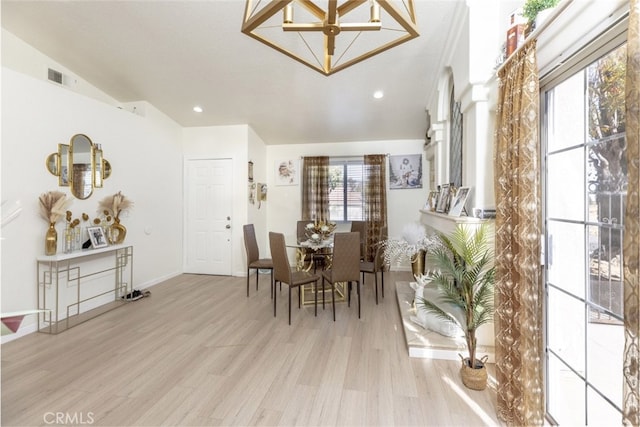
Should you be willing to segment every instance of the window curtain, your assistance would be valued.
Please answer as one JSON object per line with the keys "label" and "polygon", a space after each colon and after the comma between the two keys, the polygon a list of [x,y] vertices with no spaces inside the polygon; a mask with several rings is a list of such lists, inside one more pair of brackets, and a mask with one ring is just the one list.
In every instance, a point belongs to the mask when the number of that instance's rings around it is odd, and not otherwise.
{"label": "window curtain", "polygon": [[496,337],[495,343],[498,417],[511,426],[542,425],[544,420],[543,353],[543,305],[542,279],[540,265],[541,203],[540,191],[539,96],[539,82],[536,55],[536,39],[529,41],[513,55],[499,72],[499,91],[494,159],[495,170],[496,218],[496,259],[495,312],[494,321]]}
{"label": "window curtain", "polygon": [[375,246],[380,236],[380,232],[383,227],[387,225],[386,175],[386,155],[382,154],[377,154],[373,155],[365,155],[363,177],[364,185],[363,192],[364,204],[364,218],[367,228],[367,240],[365,243],[365,260],[373,260],[375,255]]}
{"label": "window curtain", "polygon": [[640,425],[640,322],[639,318],[640,302],[640,194],[640,84],[640,0],[631,0],[627,44],[627,56],[625,89],[626,95],[626,122],[628,185],[623,248],[624,256],[624,315],[625,341],[623,369],[623,425]]}
{"label": "window curtain", "polygon": [[302,205],[301,220],[329,220],[329,157],[325,156],[320,156],[316,157],[303,157],[302,182]]}

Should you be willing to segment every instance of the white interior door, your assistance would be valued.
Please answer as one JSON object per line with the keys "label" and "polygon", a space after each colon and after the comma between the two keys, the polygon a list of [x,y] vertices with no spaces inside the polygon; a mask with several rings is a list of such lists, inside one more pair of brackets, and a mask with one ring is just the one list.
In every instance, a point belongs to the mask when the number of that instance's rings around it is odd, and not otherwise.
{"label": "white interior door", "polygon": [[186,197],[185,264],[184,273],[226,275],[231,275],[232,233],[231,225],[232,205],[232,159],[198,159],[186,161],[186,186],[185,191]]}

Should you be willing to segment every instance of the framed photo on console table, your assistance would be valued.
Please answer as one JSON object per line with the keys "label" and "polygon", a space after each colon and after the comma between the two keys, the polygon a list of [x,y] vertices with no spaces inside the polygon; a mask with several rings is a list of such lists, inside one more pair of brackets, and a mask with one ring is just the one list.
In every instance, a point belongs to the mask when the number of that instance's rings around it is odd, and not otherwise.
{"label": "framed photo on console table", "polygon": [[452,201],[451,206],[449,210],[449,216],[457,216],[459,217],[464,209],[470,190],[470,187],[459,187]]}
{"label": "framed photo on console table", "polygon": [[103,227],[98,226],[93,227],[88,227],[87,229],[91,243],[93,248],[100,248],[108,246],[108,243],[105,236]]}

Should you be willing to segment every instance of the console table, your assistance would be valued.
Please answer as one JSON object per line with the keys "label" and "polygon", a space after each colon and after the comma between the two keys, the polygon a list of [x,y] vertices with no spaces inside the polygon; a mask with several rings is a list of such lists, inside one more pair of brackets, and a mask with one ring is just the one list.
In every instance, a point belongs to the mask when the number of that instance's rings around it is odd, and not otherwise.
{"label": "console table", "polygon": [[125,296],[133,291],[133,246],[123,245],[114,245],[103,248],[82,250],[70,253],[36,257],[37,269],[38,310],[44,310],[38,314],[38,331],[47,333],[56,334],[129,302]]}

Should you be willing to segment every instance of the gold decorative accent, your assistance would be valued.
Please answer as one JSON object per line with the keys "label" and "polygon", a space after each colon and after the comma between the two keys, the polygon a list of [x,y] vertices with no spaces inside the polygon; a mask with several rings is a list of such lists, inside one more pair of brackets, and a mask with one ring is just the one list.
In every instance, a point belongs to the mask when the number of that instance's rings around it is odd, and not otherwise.
{"label": "gold decorative accent", "polygon": [[114,223],[110,227],[109,240],[111,244],[120,244],[124,242],[126,235],[127,230],[124,225],[120,224],[119,218],[114,218]]}
{"label": "gold decorative accent", "polygon": [[275,0],[268,2],[257,0],[247,0],[244,19],[241,32],[271,47],[297,61],[327,76],[419,36],[417,29],[413,0],[345,0],[338,6],[338,0],[324,0],[325,8],[318,6],[319,0]]}
{"label": "gold decorative accent", "polygon": [[57,251],[57,231],[55,227],[55,222],[51,222],[48,229],[46,233],[45,242],[45,255],[55,255]]}

